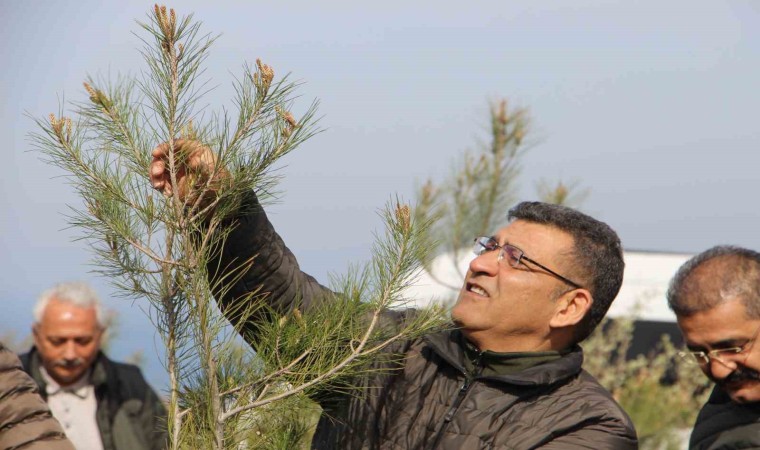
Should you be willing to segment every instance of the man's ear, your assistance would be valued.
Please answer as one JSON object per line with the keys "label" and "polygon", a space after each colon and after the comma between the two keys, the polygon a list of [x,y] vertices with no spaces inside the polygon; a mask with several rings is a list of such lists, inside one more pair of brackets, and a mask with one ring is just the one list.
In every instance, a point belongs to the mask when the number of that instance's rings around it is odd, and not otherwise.
{"label": "man's ear", "polygon": [[554,328],[564,328],[574,326],[581,322],[590,309],[593,302],[593,297],[588,289],[578,288],[565,293],[557,299],[555,311],[549,325]]}
{"label": "man's ear", "polygon": [[106,327],[98,327],[98,334],[97,338],[98,342],[98,346],[102,346],[103,343],[106,339],[108,332],[109,334],[109,329]]}
{"label": "man's ear", "polygon": [[35,347],[39,348],[40,340],[41,338],[39,334],[39,325],[40,324],[36,323],[32,325],[32,335],[35,346]]}

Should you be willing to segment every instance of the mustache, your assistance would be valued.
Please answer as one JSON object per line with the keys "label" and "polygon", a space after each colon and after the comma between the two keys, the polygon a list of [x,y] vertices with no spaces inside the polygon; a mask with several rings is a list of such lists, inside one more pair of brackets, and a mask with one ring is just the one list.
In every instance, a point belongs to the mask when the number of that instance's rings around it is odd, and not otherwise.
{"label": "mustache", "polygon": [[53,365],[65,368],[76,368],[82,366],[85,362],[84,358],[79,357],[70,359],[63,358],[53,361]]}
{"label": "mustache", "polygon": [[726,377],[718,382],[719,385],[723,386],[741,382],[746,381],[755,381],[760,380],[760,372],[747,368],[743,367],[739,367]]}

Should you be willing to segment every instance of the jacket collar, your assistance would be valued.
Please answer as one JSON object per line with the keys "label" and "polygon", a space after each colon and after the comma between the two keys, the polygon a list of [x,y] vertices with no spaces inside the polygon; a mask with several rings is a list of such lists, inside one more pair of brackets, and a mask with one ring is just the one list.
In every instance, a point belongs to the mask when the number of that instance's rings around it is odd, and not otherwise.
{"label": "jacket collar", "polygon": [[[508,384],[523,386],[542,386],[556,384],[578,375],[582,369],[583,352],[579,345],[575,345],[558,359],[525,369],[517,373],[506,375],[474,376],[474,379],[490,380]],[[424,340],[429,344],[433,351],[449,364],[466,376],[469,376],[464,363],[466,356],[463,346],[465,341],[459,330],[449,330],[425,335]]]}

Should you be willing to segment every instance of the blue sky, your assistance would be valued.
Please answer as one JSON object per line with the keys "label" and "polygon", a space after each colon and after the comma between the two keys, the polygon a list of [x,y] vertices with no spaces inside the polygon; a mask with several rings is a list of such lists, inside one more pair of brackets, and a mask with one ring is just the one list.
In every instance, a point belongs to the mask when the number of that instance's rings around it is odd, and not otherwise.
{"label": "blue sky", "polygon": [[[306,271],[322,279],[368,257],[373,231],[382,225],[376,213],[393,194],[413,199],[414,188],[426,178],[441,179],[464,149],[473,147],[483,135],[487,101],[501,97],[531,110],[533,149],[525,156],[521,178],[521,199],[536,198],[534,185],[540,178],[577,180],[591,192],[582,209],[614,226],[628,249],[695,252],[723,242],[760,249],[760,175],[760,133],[755,112],[760,101],[760,5],[752,0],[716,2],[670,1],[554,1],[502,2],[335,2],[217,2],[185,1],[171,6],[181,14],[193,12],[209,33],[221,33],[208,58],[206,74],[217,87],[206,99],[211,109],[230,104],[232,75],[258,57],[281,73],[303,81],[301,106],[318,97],[324,131],[287,157],[282,168],[282,202],[269,208],[270,216]],[[67,227],[63,212],[78,200],[55,169],[44,164],[31,151],[26,136],[34,125],[24,112],[41,117],[58,110],[58,96],[71,100],[84,99],[81,83],[87,75],[137,73],[142,69],[135,19],[145,20],[152,2],[53,2],[0,0],[0,55],[6,66],[0,73],[0,133],[6,162],[0,166],[1,297],[5,304],[0,330],[25,334],[31,321],[31,307],[38,293],[60,280],[84,279],[93,282],[109,306],[120,314],[119,332],[111,352],[117,359],[143,348],[149,380],[161,388],[165,382],[151,328],[140,308],[147,305],[117,300],[107,282],[89,273],[87,249]]]}

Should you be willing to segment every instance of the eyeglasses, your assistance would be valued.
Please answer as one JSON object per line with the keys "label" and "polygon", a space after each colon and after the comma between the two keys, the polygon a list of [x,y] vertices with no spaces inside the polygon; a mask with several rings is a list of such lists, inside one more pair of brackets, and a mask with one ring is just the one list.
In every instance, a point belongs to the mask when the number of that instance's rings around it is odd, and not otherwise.
{"label": "eyeglasses", "polygon": [[688,361],[693,362],[701,366],[705,366],[709,364],[712,359],[716,360],[724,364],[726,363],[738,355],[746,354],[750,351],[760,332],[760,327],[758,327],[752,338],[742,345],[728,348],[715,349],[707,352],[701,351],[682,351],[678,352],[678,355]]}
{"label": "eyeglasses", "polygon": [[473,252],[479,256],[487,252],[499,250],[498,257],[498,262],[506,258],[508,262],[512,267],[517,268],[524,260],[540,268],[571,286],[575,288],[583,288],[580,284],[574,282],[543,265],[532,259],[526,256],[522,250],[510,244],[499,245],[497,241],[491,237],[479,237],[474,240]]}

